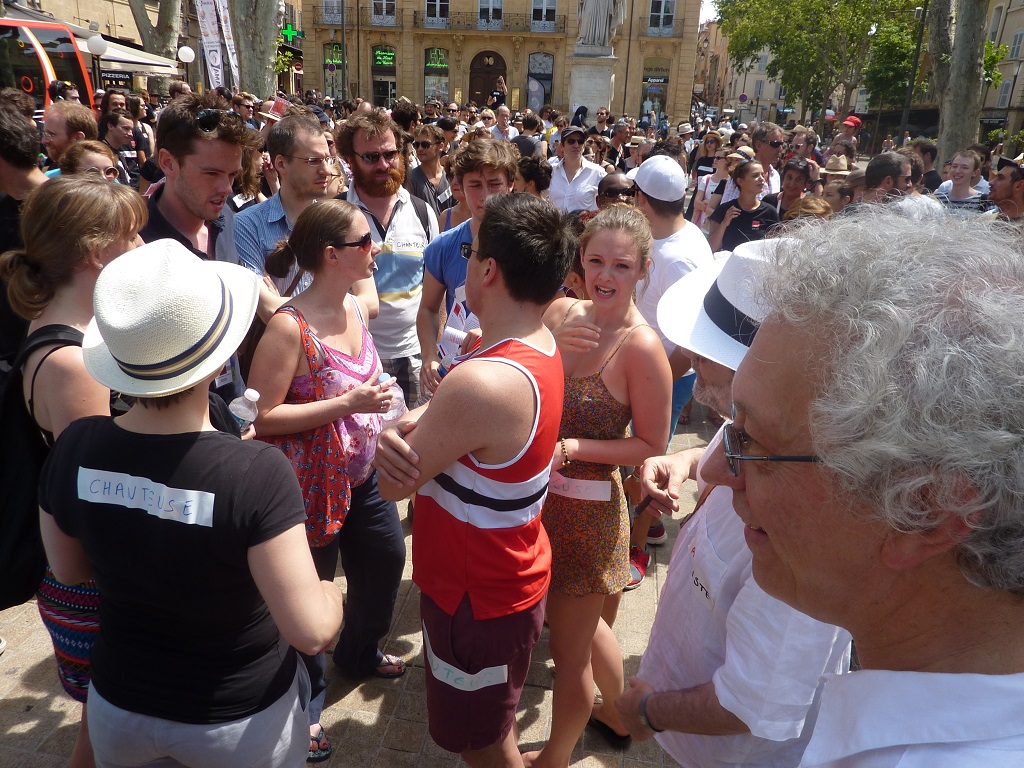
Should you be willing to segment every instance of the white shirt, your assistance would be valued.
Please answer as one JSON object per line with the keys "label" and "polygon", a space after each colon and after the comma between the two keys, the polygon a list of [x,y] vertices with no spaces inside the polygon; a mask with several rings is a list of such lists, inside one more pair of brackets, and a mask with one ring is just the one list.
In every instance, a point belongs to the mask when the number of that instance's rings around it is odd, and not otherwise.
{"label": "white shirt", "polygon": [[562,161],[552,161],[552,178],[548,193],[548,200],[565,213],[577,210],[597,210],[596,199],[598,184],[605,175],[605,171],[595,163],[582,159],[582,165],[572,180],[568,179]]}
{"label": "white shirt", "polygon": [[517,137],[519,135],[519,131],[511,124],[508,126],[507,133],[503,132],[497,124],[489,130],[496,139],[505,140],[510,140]]}
{"label": "white shirt", "polygon": [[[768,194],[777,193],[781,191],[781,178],[778,172],[773,166],[769,166],[765,172],[765,180],[762,191],[757,197],[759,201]],[[720,205],[730,202],[739,197],[739,190],[732,178],[728,178]]]}
{"label": "white shirt", "polygon": [[[816,621],[764,593],[751,576],[751,554],[744,541],[743,524],[732,508],[732,490],[723,486],[715,489],[677,537],[649,642],[637,674],[660,691],[682,690],[712,682],[721,705],[747,724],[751,733],[715,736],[666,731],[655,735],[658,742],[678,763],[689,768],[725,768],[731,766],[791,767],[797,764],[806,745],[817,710],[822,673],[846,671],[849,663],[849,635],[842,629]],[[720,432],[708,447],[707,458],[721,439]]]}
{"label": "white shirt", "polygon": [[373,336],[375,346],[382,361],[419,355],[420,347],[416,329],[416,319],[421,299],[423,276],[423,249],[438,233],[438,225],[433,209],[426,205],[427,228],[426,232],[411,200],[410,194],[403,186],[398,189],[394,212],[386,229],[366,208],[358,196],[357,189],[354,185],[347,193],[347,200],[361,208],[374,241],[382,250],[377,256],[374,274],[380,305],[378,317],[369,321],[368,328]]}
{"label": "white shirt", "polygon": [[669,237],[653,241],[652,258],[648,279],[639,283],[637,287],[637,307],[646,321],[658,334],[667,355],[671,355],[677,346],[663,334],[657,320],[657,308],[662,296],[674,283],[694,269],[712,260],[713,256],[707,239],[697,226],[686,221],[683,227]]}
{"label": "white shirt", "polygon": [[1024,674],[1002,675],[929,673],[865,670],[838,676],[826,675],[817,722],[800,766],[804,768],[845,768],[855,766],[871,768],[1014,768],[1024,765]]}
{"label": "white shirt", "polygon": [[[973,188],[977,190],[983,195],[988,195],[990,192],[990,185],[988,181],[981,177],[978,182],[972,185]],[[942,193],[944,194],[948,194],[952,191],[953,184],[952,180],[946,180],[940,184],[936,191],[936,194]]]}

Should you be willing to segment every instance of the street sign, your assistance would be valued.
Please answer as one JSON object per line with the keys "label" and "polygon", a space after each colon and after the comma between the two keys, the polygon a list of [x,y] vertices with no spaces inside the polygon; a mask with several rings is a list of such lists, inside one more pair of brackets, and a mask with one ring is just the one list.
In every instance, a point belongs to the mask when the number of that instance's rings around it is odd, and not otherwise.
{"label": "street sign", "polygon": [[742,92],[738,98],[739,103],[746,103],[748,100],[748,95]]}

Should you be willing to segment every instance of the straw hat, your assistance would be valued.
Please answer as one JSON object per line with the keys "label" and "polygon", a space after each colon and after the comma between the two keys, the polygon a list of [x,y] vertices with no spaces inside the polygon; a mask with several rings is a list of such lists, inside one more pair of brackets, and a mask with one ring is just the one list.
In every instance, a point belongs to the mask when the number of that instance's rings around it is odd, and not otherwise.
{"label": "straw hat", "polygon": [[840,154],[835,154],[830,157],[822,171],[824,173],[829,175],[844,176],[849,175],[850,171],[848,165],[847,156]]}
{"label": "straw hat", "polygon": [[94,295],[94,318],[85,332],[82,352],[87,370],[99,382],[117,392],[139,397],[155,397],[183,391],[218,372],[239,346],[249,329],[259,298],[259,276],[243,267],[223,262],[201,260],[176,240],[162,239],[127,252],[104,267],[96,283]]}

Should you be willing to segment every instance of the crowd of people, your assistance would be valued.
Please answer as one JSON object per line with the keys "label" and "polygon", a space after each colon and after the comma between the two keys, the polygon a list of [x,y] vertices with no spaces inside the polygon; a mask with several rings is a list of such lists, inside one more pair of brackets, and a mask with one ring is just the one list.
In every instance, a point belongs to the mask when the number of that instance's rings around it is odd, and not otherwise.
{"label": "crowd of people", "polygon": [[[192,89],[178,82],[158,111],[145,93],[102,92],[94,112],[71,89],[56,87],[39,125],[24,94],[0,91],[0,358],[60,329],[60,340],[37,345],[19,369],[26,408],[50,451],[39,481],[40,526],[48,562],[36,595],[65,691],[83,706],[72,766],[292,766],[329,759],[336,749],[322,723],[329,665],[350,680],[402,677],[411,661],[380,646],[392,623],[407,552],[397,501],[409,500],[431,739],[472,766],[566,766],[587,726],[619,749],[652,736],[682,766],[1009,766],[1024,758],[1024,736],[1015,716],[1024,700],[1024,658],[1017,659],[1017,624],[1023,624],[1024,418],[1017,403],[1024,361],[1023,163],[972,144],[937,169],[937,145],[921,138],[865,159],[858,153],[859,118],[847,116],[825,149],[811,127],[617,118],[608,110],[513,112],[500,86],[485,105],[397,100],[389,111],[365,101]],[[669,540],[662,516],[689,510],[680,487],[696,479],[700,498],[678,534],[640,673],[628,681],[613,627],[624,592],[644,583],[653,547]],[[534,647],[547,624],[555,671],[550,732],[539,750],[520,752],[515,716]],[[694,399],[720,428],[708,446],[665,456]],[[257,404],[251,419],[234,409],[245,397]]]}

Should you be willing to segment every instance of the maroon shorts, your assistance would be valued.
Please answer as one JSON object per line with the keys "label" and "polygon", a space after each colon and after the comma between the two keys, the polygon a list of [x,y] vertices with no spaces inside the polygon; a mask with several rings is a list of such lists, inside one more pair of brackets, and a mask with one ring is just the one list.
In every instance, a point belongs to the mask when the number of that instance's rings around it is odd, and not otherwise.
{"label": "maroon shorts", "polygon": [[450,616],[426,595],[421,595],[421,618],[423,623],[429,732],[434,741],[445,750],[455,753],[484,748],[503,740],[511,730],[530,663],[532,650],[541,635],[546,599],[523,611],[494,619],[474,620],[468,593],[454,615]]}

